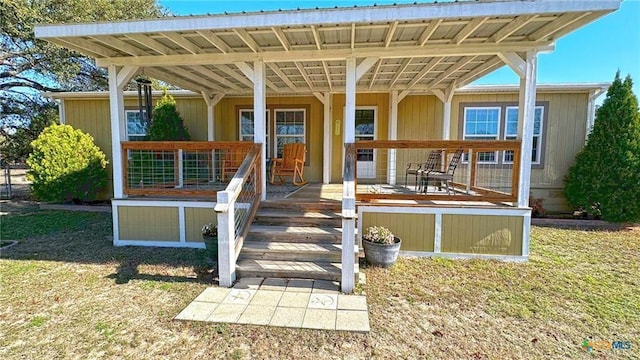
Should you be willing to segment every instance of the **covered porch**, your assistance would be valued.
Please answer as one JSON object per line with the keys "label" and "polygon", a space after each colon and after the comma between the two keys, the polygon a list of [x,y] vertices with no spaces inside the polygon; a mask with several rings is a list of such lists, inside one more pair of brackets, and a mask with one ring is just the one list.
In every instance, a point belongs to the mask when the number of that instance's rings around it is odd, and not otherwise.
{"label": "covered porch", "polygon": [[[516,259],[527,260],[530,217],[528,203],[534,123],[537,53],[553,50],[558,38],[618,8],[620,1],[579,2],[539,0],[533,1],[460,2],[219,15],[107,23],[40,26],[35,29],[37,37],[96,58],[97,64],[108,68],[109,78],[113,171],[114,243],[119,244],[118,220],[129,221],[133,227],[147,208],[123,217],[118,215],[119,207],[163,207],[165,202],[134,197],[142,195],[189,197],[212,196],[210,201],[176,204],[180,244],[195,237],[185,229],[186,223],[207,218],[201,210],[215,208],[219,230],[220,284],[231,287],[236,278],[236,262],[251,223],[261,201],[266,200],[267,162],[270,147],[277,154],[280,145],[269,131],[280,119],[268,119],[267,98],[306,95],[322,103],[321,142],[307,144],[322,162],[322,183],[342,180],[341,205],[342,226],[341,291],[351,293],[354,287],[356,220],[363,211],[399,214],[404,219],[418,213],[433,219],[433,253],[440,253],[450,233],[442,229],[465,227],[449,214],[478,218],[482,215],[519,219],[513,227],[520,245],[512,251]],[[123,87],[141,73],[201,94],[207,106],[207,142],[158,144],[127,141]],[[453,91],[506,64],[521,78],[516,140],[501,141],[463,141],[450,131]],[[412,95],[434,95],[441,103],[440,133],[411,143],[397,138],[404,121],[398,111],[399,103]],[[230,119],[219,118],[216,107],[224,98],[252,96],[251,134],[246,135],[255,144],[220,142],[233,140],[218,135]],[[408,173],[407,162],[424,162],[430,149],[443,151],[438,171],[446,173],[451,154],[462,148],[463,155],[447,183],[448,193],[437,190],[442,179]],[[386,128],[363,129],[359,126],[357,93],[385,94],[388,100],[385,104]],[[133,162],[135,151],[167,162],[160,175],[143,176],[146,170]],[[225,153],[244,150],[243,161],[232,171],[225,173]],[[389,205],[382,211],[368,208],[378,201],[416,201],[401,206]],[[485,206],[452,202],[478,200],[500,205]],[[421,201],[431,201],[436,207],[419,207]],[[491,233],[505,228],[502,223],[496,223]],[[284,128],[297,128],[282,119]],[[370,205],[357,207],[358,201],[367,201]],[[478,239],[465,235],[472,243]]]}

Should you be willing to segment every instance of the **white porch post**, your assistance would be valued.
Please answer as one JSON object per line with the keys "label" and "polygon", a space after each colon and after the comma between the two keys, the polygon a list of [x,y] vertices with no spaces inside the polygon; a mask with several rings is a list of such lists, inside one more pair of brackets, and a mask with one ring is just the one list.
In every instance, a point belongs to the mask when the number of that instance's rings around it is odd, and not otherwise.
{"label": "white porch post", "polygon": [[214,126],[215,122],[214,104],[208,101],[207,106],[207,140],[210,141],[214,141],[215,137],[215,130]]}
{"label": "white porch post", "polygon": [[254,62],[254,127],[254,143],[261,143],[261,184],[259,184],[262,193],[261,200],[266,200],[266,149],[265,138],[266,120],[265,118],[266,106],[265,65],[263,60],[258,60]]}
{"label": "white porch post", "polygon": [[450,140],[451,116],[451,110],[452,100],[456,86],[454,82],[453,84],[447,88],[445,92],[438,90],[433,90],[434,95],[443,103],[443,109],[442,132],[442,140]]}
{"label": "white porch post", "polygon": [[[389,113],[388,136],[388,140],[397,140],[398,118],[398,103],[399,105],[398,91],[391,91],[389,94]],[[396,181],[397,159],[397,149],[390,149],[388,154],[387,173],[387,182],[391,185],[395,185]]]}
{"label": "white porch post", "polygon": [[518,138],[522,141],[521,146],[521,155],[519,175],[518,207],[528,207],[531,176],[531,163],[534,123],[536,97],[537,55],[535,52],[528,52],[524,64],[524,70],[520,78],[519,110],[518,129]]}
{"label": "white porch post", "polygon": [[324,101],[323,102],[324,107],[323,118],[324,129],[323,134],[323,183],[328,185],[331,181],[332,148],[332,108],[333,94],[326,92],[323,97]]}
{"label": "white porch post", "polygon": [[122,164],[122,156],[121,141],[126,141],[126,135],[125,131],[126,127],[125,120],[123,90],[124,85],[128,83],[138,70],[138,66],[125,66],[119,70],[115,65],[108,65],[108,75],[111,123],[112,153],[111,159],[113,174],[113,197],[117,199],[125,197],[123,190],[124,182]]}
{"label": "white porch post", "polygon": [[[354,251],[355,245],[355,183],[352,175],[348,175],[344,180],[343,189],[342,214],[343,218],[342,223],[342,251],[341,262],[342,266],[341,275],[341,290],[345,293],[352,293],[355,286],[355,255]],[[346,145],[355,143],[355,117],[356,95],[356,57],[347,57],[346,62],[346,100],[344,126],[344,137],[343,158],[346,153]],[[355,160],[353,157],[345,158],[345,168],[350,170],[351,174],[355,174]],[[346,173],[343,168],[343,176]]]}

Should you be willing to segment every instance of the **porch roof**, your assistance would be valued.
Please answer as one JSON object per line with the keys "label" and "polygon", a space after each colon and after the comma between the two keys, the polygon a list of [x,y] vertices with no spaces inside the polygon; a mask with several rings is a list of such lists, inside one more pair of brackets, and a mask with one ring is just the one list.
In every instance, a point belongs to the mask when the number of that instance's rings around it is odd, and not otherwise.
{"label": "porch roof", "polygon": [[95,58],[99,66],[140,66],[150,76],[199,93],[212,94],[249,95],[253,93],[253,84],[244,74],[251,71],[251,61],[265,60],[267,90],[270,95],[345,91],[346,57],[357,57],[359,77],[357,92],[396,90],[421,93],[461,87],[502,66],[516,53],[553,50],[556,39],[619,8],[620,0],[574,1],[541,0],[521,1],[513,0],[465,1],[327,9],[263,12],[219,15],[175,17],[133,21],[36,26],[35,33],[37,37]]}

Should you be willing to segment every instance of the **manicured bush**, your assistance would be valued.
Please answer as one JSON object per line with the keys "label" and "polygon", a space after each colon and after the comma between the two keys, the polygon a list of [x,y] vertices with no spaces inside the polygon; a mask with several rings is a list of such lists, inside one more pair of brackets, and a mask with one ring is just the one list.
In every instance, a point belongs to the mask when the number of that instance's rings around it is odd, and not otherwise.
{"label": "manicured bush", "polygon": [[97,193],[107,185],[106,159],[105,155],[94,143],[94,139],[89,135],[68,125],[52,125],[44,129],[37,139],[31,143],[32,152],[26,162],[30,168],[27,177],[32,183],[31,187],[32,195],[36,198],[43,201],[88,201],[95,200]]}
{"label": "manicured bush", "polygon": [[628,76],[623,82],[617,72],[615,79],[607,92],[607,96],[602,105],[597,111],[594,126],[585,147],[577,156],[575,164],[570,168],[565,180],[564,194],[570,204],[576,208],[588,211],[594,209],[601,213],[603,219],[615,222],[631,222],[640,221],[640,116],[637,99],[632,90],[632,79]]}
{"label": "manicured bush", "polygon": [[184,122],[176,108],[176,103],[173,97],[167,93],[165,88],[162,98],[157,103],[152,114],[152,122],[149,131],[148,139],[154,141],[187,141],[191,139],[187,129],[184,125]]}

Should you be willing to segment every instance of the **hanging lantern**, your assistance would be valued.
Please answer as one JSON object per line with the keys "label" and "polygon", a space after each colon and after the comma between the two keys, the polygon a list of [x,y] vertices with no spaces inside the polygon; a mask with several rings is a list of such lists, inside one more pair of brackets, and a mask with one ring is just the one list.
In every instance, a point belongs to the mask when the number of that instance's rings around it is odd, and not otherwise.
{"label": "hanging lantern", "polygon": [[147,78],[142,75],[135,80],[137,85],[138,95],[139,111],[141,124],[147,129],[149,128],[151,122],[152,106],[152,97],[151,88],[152,82]]}

